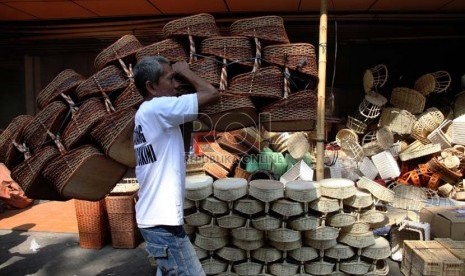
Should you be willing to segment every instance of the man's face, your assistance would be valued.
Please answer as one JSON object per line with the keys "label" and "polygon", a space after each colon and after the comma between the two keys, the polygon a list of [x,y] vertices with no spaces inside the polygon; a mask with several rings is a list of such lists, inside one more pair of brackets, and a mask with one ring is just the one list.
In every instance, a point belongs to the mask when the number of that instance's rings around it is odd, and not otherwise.
{"label": "man's face", "polygon": [[170,64],[162,64],[162,65],[164,69],[164,73],[160,78],[158,84],[154,84],[153,86],[156,92],[157,97],[158,96],[173,96],[177,95],[177,90],[179,86],[179,83],[174,79],[175,73]]}

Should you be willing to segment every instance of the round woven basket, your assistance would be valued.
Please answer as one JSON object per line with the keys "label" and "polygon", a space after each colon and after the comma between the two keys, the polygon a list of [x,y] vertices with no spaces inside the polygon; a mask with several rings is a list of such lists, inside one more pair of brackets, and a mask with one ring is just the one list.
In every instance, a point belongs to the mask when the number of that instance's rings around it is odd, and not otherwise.
{"label": "round woven basket", "polygon": [[[101,99],[95,98],[90,98],[83,103],[77,110],[71,114],[71,118],[68,123],[61,136],[64,145],[66,149],[71,149],[75,148],[84,144],[86,139],[92,128],[95,125],[108,114],[105,105]],[[109,122],[112,124],[113,128],[113,122]]]}
{"label": "round woven basket", "polygon": [[388,219],[385,212],[384,212],[377,210],[372,209],[365,212],[361,213],[360,218],[361,221],[364,221],[368,223],[372,226],[374,225],[378,225],[383,223],[387,223]]}
{"label": "round woven basket", "polygon": [[393,132],[402,135],[406,135],[411,133],[413,126],[417,119],[414,115],[412,115],[409,111],[398,108],[388,107],[390,108],[383,108],[379,121],[379,125],[387,128]]}
{"label": "round woven basket", "polygon": [[267,234],[269,241],[282,242],[288,243],[300,241],[301,239],[301,232],[286,228],[279,228],[277,229],[271,230],[267,232]]}
{"label": "round woven basket", "polygon": [[417,114],[422,113],[425,107],[426,99],[420,92],[409,88],[403,87],[398,87],[393,89],[390,100],[390,103],[395,107],[406,110],[413,114]]}
{"label": "round woven basket", "polygon": [[263,203],[255,199],[249,198],[243,198],[245,199],[240,199],[235,202],[234,205],[234,210],[247,215],[253,215],[264,211],[265,207]]}
{"label": "round woven basket", "polygon": [[205,39],[201,43],[201,53],[218,57],[226,59],[233,62],[249,66],[253,66],[253,58],[252,45],[250,41],[247,37],[241,36],[219,36],[217,37],[212,37]]}
{"label": "round woven basket", "polygon": [[347,227],[354,224],[355,223],[357,219],[356,215],[348,213],[339,213],[332,215],[329,217],[327,222],[329,226],[340,228],[343,227]]}
{"label": "round woven basket", "polygon": [[372,180],[368,179],[368,178],[363,176],[357,181],[357,185],[358,187],[369,191],[372,195],[378,199],[388,203],[394,201],[394,192],[388,188],[385,187]]}
{"label": "round woven basket", "polygon": [[220,100],[216,103],[203,108],[200,111],[199,119],[207,125],[210,129],[220,131],[228,131],[251,126],[256,126],[258,119],[255,106],[249,96],[235,94],[228,92],[220,92]]}
{"label": "round woven basket", "polygon": [[428,170],[434,173],[435,173],[439,174],[439,177],[445,181],[451,183],[455,183],[459,182],[463,175],[460,171],[456,170],[450,169],[445,165],[443,161],[441,163],[437,157],[433,157],[431,160],[426,163]]}
{"label": "round woven basket", "polygon": [[335,265],[335,263],[325,261],[324,262],[322,258],[321,261],[306,263],[305,266],[305,271],[313,275],[327,275],[334,271],[333,270]]}
{"label": "round woven basket", "polygon": [[113,105],[116,110],[122,110],[127,108],[136,107],[136,108],[143,102],[143,98],[137,89],[134,83],[130,82],[127,88],[114,100]]}
{"label": "round woven basket", "polygon": [[135,64],[135,53],[140,50],[143,46],[135,36],[129,34],[123,36],[115,42],[99,53],[96,57],[94,61],[94,68],[98,71],[119,59],[129,64]]}
{"label": "round woven basket", "polygon": [[249,186],[249,195],[263,202],[270,202],[280,198],[284,198],[284,185],[280,181],[274,180],[263,180],[254,180],[250,181]]}
{"label": "round woven basket", "polygon": [[299,268],[299,265],[292,264],[285,261],[282,263],[276,263],[272,264],[269,268],[270,273],[274,275],[293,275],[297,273]]}
{"label": "round woven basket", "polygon": [[233,267],[235,272],[240,275],[259,275],[262,270],[262,264],[254,262],[251,262],[249,259],[249,261],[242,263],[238,264],[234,264]]}
{"label": "round woven basket", "polygon": [[201,262],[201,265],[204,272],[208,275],[216,275],[225,271],[226,271],[228,265],[227,264],[215,259],[212,257],[208,259]]}
{"label": "round woven basket", "polygon": [[364,99],[360,105],[359,106],[358,110],[360,114],[366,118],[375,118],[379,116],[381,112],[381,108],[386,104],[387,100],[385,97],[378,93],[373,92],[369,92],[371,93],[365,95]]}
{"label": "round woven basket", "polygon": [[376,266],[365,275],[370,276],[384,276],[389,275],[389,265],[387,261],[385,260],[378,260],[375,265]]}
{"label": "round woven basket", "polygon": [[379,237],[381,236],[375,238],[375,244],[372,245],[362,249],[362,255],[371,259],[376,259],[376,260],[388,258],[391,254],[391,248],[388,240],[387,240],[383,237]]}
{"label": "round woven basket", "polygon": [[371,264],[363,262],[364,261],[351,261],[349,262],[342,262],[339,264],[341,272],[342,271],[348,273],[351,275],[366,275],[368,271],[371,266]]}
{"label": "round woven basket", "polygon": [[304,90],[290,94],[288,98],[284,98],[264,107],[260,111],[260,121],[266,130],[275,132],[292,131],[310,131],[314,129],[316,121],[316,109],[318,100],[315,92],[310,90]]}
{"label": "round woven basket", "polygon": [[278,199],[271,204],[271,210],[285,217],[296,216],[301,214],[304,212],[302,204],[299,202],[292,201],[284,199]]}
{"label": "round woven basket", "polygon": [[230,80],[229,89],[233,94],[247,95],[253,98],[280,99],[283,97],[283,90],[284,84],[283,75],[281,71],[278,67],[270,66],[268,67],[261,68],[253,72],[251,72],[237,75]]}
{"label": "round woven basket", "polygon": [[312,209],[318,211],[322,213],[328,213],[336,211],[340,209],[339,201],[336,199],[329,198],[325,197],[321,197],[311,202],[309,206]]}
{"label": "round woven basket", "polygon": [[214,219],[213,217],[210,224],[204,225],[197,227],[198,233],[203,236],[209,238],[207,237],[214,238],[223,237],[227,237],[229,233],[228,229],[220,227],[214,224]]}
{"label": "round woven basket", "polygon": [[212,218],[211,215],[204,212],[202,212],[199,210],[198,210],[193,213],[188,215],[184,215],[184,219],[186,223],[192,226],[197,226],[195,227],[206,225],[210,223]]}
{"label": "round woven basket", "polygon": [[356,248],[364,248],[375,244],[375,239],[373,233],[374,232],[369,231],[368,232],[360,234],[351,233],[347,232],[341,232],[338,239],[339,241],[340,242]]}
{"label": "round woven basket", "polygon": [[301,247],[288,252],[288,255],[294,259],[300,262],[307,262],[317,258],[319,256],[317,251],[315,248],[309,247],[304,247],[306,246],[302,247]]}
{"label": "round woven basket", "polygon": [[370,224],[364,221],[358,221],[353,224],[353,225],[342,228],[341,231],[344,232],[355,234],[362,234],[367,232],[370,231]]}
{"label": "round woven basket", "polygon": [[61,72],[44,88],[40,91],[37,97],[37,104],[40,110],[44,108],[49,104],[54,101],[61,100],[61,94],[69,95],[73,94],[76,87],[85,80],[85,78],[71,69],[66,69]]}
{"label": "round woven basket", "polygon": [[288,44],[289,40],[285,29],[283,19],[277,16],[265,16],[261,17],[257,17],[249,18],[238,20],[232,23],[230,27],[230,31],[232,35],[237,36],[244,36],[253,38],[257,38],[263,41],[271,43],[279,43]]}
{"label": "round woven basket", "polygon": [[126,172],[127,167],[107,157],[92,146],[87,145],[75,149],[53,159],[42,172],[43,176],[53,183],[58,191],[63,197],[94,201],[102,199],[105,195],[109,193]]}
{"label": "round woven basket", "polygon": [[[349,129],[353,130],[355,133],[360,134],[364,134],[367,128],[367,124],[353,116],[348,116],[348,119],[346,125]],[[353,144],[352,142],[351,144]]]}
{"label": "round woven basket", "polygon": [[313,230],[317,228],[320,224],[320,219],[316,217],[307,215],[305,215],[305,216],[297,218],[294,219],[289,221],[289,227],[294,230],[299,231],[304,231]]}
{"label": "round woven basket", "polygon": [[363,77],[363,85],[365,93],[367,93],[373,90],[373,88],[378,88],[384,86],[388,78],[388,71],[387,67],[383,64],[379,64],[372,68],[366,70]]}
{"label": "round woven basket", "polygon": [[317,199],[321,196],[320,189],[320,183],[313,181],[297,180],[293,180],[286,183],[285,192],[285,197],[293,200],[299,202],[310,202]]}
{"label": "round woven basket", "polygon": [[224,216],[222,216],[217,218],[217,222],[219,226],[224,228],[231,229],[238,228],[244,226],[246,222],[246,218],[243,217],[239,215],[232,213],[229,214]]}
{"label": "round woven basket", "polygon": [[184,36],[189,35],[197,37],[206,37],[219,36],[219,30],[217,26],[214,18],[211,14],[204,13],[194,15],[185,17],[168,22],[163,28],[163,34],[166,38],[178,36]]}
{"label": "round woven basket", "polygon": [[212,251],[217,250],[224,247],[228,244],[228,237],[219,237],[215,238],[205,237],[199,234],[196,234],[194,244],[201,248],[205,250]]}
{"label": "round woven basket", "polygon": [[197,207],[196,206],[196,205],[195,201],[194,201],[184,198],[183,205],[183,209],[186,210],[193,208]]}
{"label": "round woven basket", "polygon": [[213,58],[203,58],[195,61],[190,64],[190,69],[200,77],[204,79],[214,86],[218,86],[220,84],[221,76],[221,65]]}
{"label": "round woven basket", "polygon": [[223,179],[219,179],[213,182],[213,190],[214,196],[221,200],[226,201],[233,201],[238,199],[246,195],[247,195],[247,180],[240,178],[225,178]]}
{"label": "round woven basket", "polygon": [[299,238],[299,240],[291,242],[283,242],[271,240],[269,240],[269,244],[279,250],[284,251],[288,251],[296,249],[301,247],[302,246],[302,242]]}
{"label": "round woven basket", "polygon": [[11,176],[21,187],[24,191],[27,197],[36,199],[51,200],[61,200],[63,199],[57,191],[54,186],[50,185],[50,183],[41,177],[41,172],[48,162],[59,155],[59,151],[53,146],[46,146],[36,151],[30,158],[25,160],[17,166],[11,171]]}
{"label": "round woven basket", "polygon": [[130,81],[127,75],[120,69],[114,65],[110,65],[100,70],[96,73],[81,83],[77,87],[75,91],[76,96],[81,100],[94,96],[102,96],[102,94],[108,94],[114,91],[125,88],[129,85]]}
{"label": "round woven basket", "polygon": [[221,215],[225,214],[229,211],[228,208],[227,202],[222,201],[210,196],[201,202],[201,208],[209,212],[214,215]]}
{"label": "round woven basket", "polygon": [[247,241],[233,238],[232,240],[232,244],[241,249],[248,251],[256,250],[264,246],[265,242],[264,240],[261,240]]}
{"label": "round woven basket", "polygon": [[444,120],[444,116],[440,110],[434,107],[430,107],[426,111],[418,116],[418,120],[414,123],[411,134],[412,137],[420,141],[424,144],[430,143],[430,140],[426,137],[432,132],[438,127],[439,127]]}
{"label": "round woven basket", "polygon": [[436,71],[436,72],[425,74],[421,76],[415,81],[414,85],[414,89],[426,96],[431,93],[438,93],[445,92],[449,87],[451,83],[451,78],[450,74],[446,71]]}
{"label": "round woven basket", "polygon": [[271,247],[262,247],[252,252],[252,257],[260,261],[265,263],[265,264],[277,261],[282,258],[282,252],[279,250],[275,248]]}
{"label": "round woven basket", "polygon": [[289,152],[289,153],[293,158],[298,160],[303,158],[308,151],[309,151],[310,147],[307,137],[304,132],[297,132],[290,135],[287,141],[287,148]]}
{"label": "round woven basket", "polygon": [[428,199],[428,196],[425,189],[416,186],[399,184],[393,187],[392,189],[395,194],[394,200],[392,201],[391,205],[394,207],[406,210],[410,210],[419,211],[426,206],[426,203]]}
{"label": "round woven basket", "polygon": [[336,135],[335,138],[337,143],[344,149],[349,149],[348,144],[349,143],[359,143],[359,138],[357,133],[355,133],[352,129],[346,128],[342,128],[344,129],[339,130]]}
{"label": "round woven basket", "polygon": [[342,259],[346,259],[350,258],[355,255],[355,252],[353,248],[347,245],[342,244],[338,244],[326,250],[325,251],[325,256],[338,260]]}
{"label": "round woven basket", "polygon": [[330,198],[343,199],[352,197],[356,192],[356,188],[353,181],[349,179],[341,178],[333,178],[329,179],[323,179],[317,182],[320,184],[320,190],[322,195]]}
{"label": "round woven basket", "polygon": [[227,246],[222,248],[215,252],[216,255],[228,261],[233,262],[241,261],[246,259],[246,252],[240,248],[230,247]]}
{"label": "round woven basket", "polygon": [[260,217],[251,220],[253,227],[254,227],[259,230],[266,231],[277,229],[279,228],[281,224],[281,220],[278,218],[268,215]]}
{"label": "round woven basket", "polygon": [[56,101],[49,104],[43,109],[25,126],[23,134],[23,138],[30,149],[32,151],[38,150],[49,138],[47,131],[49,131],[53,133],[57,133],[59,129],[64,122],[65,116],[65,112],[69,109],[63,102]]}
{"label": "round woven basket", "polygon": [[325,250],[331,248],[337,244],[337,240],[336,239],[326,240],[316,240],[305,237],[304,238],[304,244],[305,244],[313,248],[320,250]]}
{"label": "round woven basket", "polygon": [[206,199],[208,197],[213,193],[213,178],[209,176],[205,175],[197,175],[193,176],[187,176],[185,180],[185,186],[186,194],[185,196],[186,198],[194,201]]}
{"label": "round woven basket", "polygon": [[231,230],[231,234],[234,239],[236,239],[246,241],[250,241],[263,240],[264,238],[264,232],[256,229],[249,226],[247,220],[246,226],[238,228],[232,229]]}
{"label": "round woven basket", "polygon": [[166,58],[171,62],[184,61],[188,61],[188,57],[185,50],[182,45],[175,40],[171,39],[164,39],[166,40],[159,41],[144,47],[137,52],[136,55],[137,60],[139,61],[143,58],[149,56],[162,56]]}
{"label": "round woven basket", "polygon": [[328,226],[321,226],[309,231],[304,232],[304,236],[309,239],[321,241],[333,240],[337,239],[338,235],[339,235],[340,229]]}

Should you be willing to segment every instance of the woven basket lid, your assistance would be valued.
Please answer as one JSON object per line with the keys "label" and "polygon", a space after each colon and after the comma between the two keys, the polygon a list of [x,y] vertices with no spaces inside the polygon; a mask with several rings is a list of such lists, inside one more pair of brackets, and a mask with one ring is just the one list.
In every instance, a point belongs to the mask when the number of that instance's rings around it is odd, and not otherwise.
{"label": "woven basket lid", "polygon": [[336,239],[326,240],[315,240],[310,238],[304,237],[304,243],[309,246],[316,249],[323,250],[329,249],[337,244],[337,240]]}
{"label": "woven basket lid", "polygon": [[269,263],[277,261],[282,258],[282,252],[279,250],[275,248],[271,247],[262,247],[252,252],[252,257],[256,259],[265,263]]}
{"label": "woven basket lid", "polygon": [[185,181],[186,197],[191,200],[201,200],[205,199],[211,195],[213,191],[213,178],[209,176],[205,175],[196,175],[192,176],[187,176]]}
{"label": "woven basket lid", "polygon": [[356,191],[356,188],[353,181],[349,179],[341,178],[332,178],[328,179],[324,179],[317,181],[320,185],[320,190],[322,195],[327,197],[339,199],[343,199],[348,198],[354,195]]}
{"label": "woven basket lid", "polygon": [[339,201],[336,199],[329,198],[325,197],[321,197],[311,202],[309,206],[311,209],[324,213],[328,213],[336,211],[340,209]]}
{"label": "woven basket lid", "polygon": [[345,227],[341,229],[342,232],[346,232],[354,234],[362,234],[367,232],[370,231],[370,224],[364,221],[358,221],[356,222],[350,226]]}
{"label": "woven basket lid", "polygon": [[218,219],[217,220],[218,225],[224,228],[232,229],[244,226],[246,222],[246,218],[243,217],[239,215],[232,213],[229,214],[221,217],[216,218]]}
{"label": "woven basket lid", "polygon": [[334,269],[335,263],[325,261],[321,260],[322,261],[306,263],[305,266],[305,271],[313,275],[326,275],[331,273]]}
{"label": "woven basket lid", "polygon": [[258,179],[250,181],[249,194],[259,200],[266,202],[270,202],[280,198],[284,198],[284,185],[280,181],[274,180],[266,180]]}
{"label": "woven basket lid", "polygon": [[290,154],[294,159],[299,159],[303,158],[305,154],[309,151],[310,146],[307,138],[304,132],[297,132],[292,134],[291,134],[287,141],[287,147]]}
{"label": "woven basket lid", "polygon": [[265,242],[266,241],[262,239],[260,240],[249,241],[232,238],[232,244],[241,249],[248,251],[256,250],[264,246]]}
{"label": "woven basket lid", "polygon": [[258,213],[264,211],[265,207],[263,203],[255,199],[249,198],[243,198],[245,199],[240,199],[235,202],[234,205],[234,210],[235,210],[247,215],[253,215]]}
{"label": "woven basket lid", "polygon": [[242,263],[233,265],[234,270],[240,275],[259,275],[259,274],[262,270],[262,266],[264,266],[260,263],[252,262],[249,259],[249,261]]}
{"label": "woven basket lid", "polygon": [[301,262],[306,262],[315,259],[319,256],[317,251],[315,248],[303,246],[303,247],[298,248],[288,252],[288,255],[294,259]]}
{"label": "woven basket lid", "polygon": [[299,231],[306,231],[316,229],[320,224],[320,219],[318,218],[307,214],[307,215],[289,221],[289,225],[291,229]]}
{"label": "woven basket lid", "polygon": [[219,273],[224,272],[227,268],[227,263],[224,263],[211,257],[211,258],[208,259],[201,262],[201,264],[202,268],[207,275],[215,275]]}
{"label": "woven basket lid", "polygon": [[348,273],[351,275],[366,275],[368,271],[371,266],[372,265],[363,261],[351,261],[349,262],[341,262],[339,265],[341,271]]}
{"label": "woven basket lid", "polygon": [[379,236],[375,238],[375,244],[372,245],[362,249],[362,256],[364,256],[373,259],[384,259],[388,258],[391,254],[391,247],[388,240],[387,240],[383,237]]}
{"label": "woven basket lid", "polygon": [[277,229],[279,228],[281,224],[281,220],[278,218],[268,215],[260,217],[253,219],[252,220],[252,224],[255,228],[260,230],[267,231]]}
{"label": "woven basket lid", "polygon": [[217,199],[213,197],[210,196],[201,202],[201,208],[209,212],[214,215],[220,215],[225,214],[229,211],[227,203],[223,201]]}
{"label": "woven basket lid", "polygon": [[290,181],[286,183],[285,192],[285,197],[299,202],[309,202],[315,200],[321,196],[320,191],[320,185],[317,181],[293,180],[295,181]]}
{"label": "woven basket lid", "polygon": [[231,247],[226,246],[222,248],[215,252],[216,255],[224,259],[229,261],[234,262],[245,260],[247,256],[245,251],[239,248]]}
{"label": "woven basket lid", "polygon": [[373,196],[383,201],[388,202],[393,202],[394,200],[394,191],[391,190],[381,185],[376,182],[369,179],[369,178],[362,176],[357,182],[357,186],[360,188],[368,190]]}
{"label": "woven basket lid", "polygon": [[355,255],[355,252],[353,248],[347,245],[338,243],[334,246],[330,248],[325,251],[325,256],[335,259],[339,260],[342,259],[346,259],[350,258]]}
{"label": "woven basket lid", "polygon": [[292,275],[297,273],[299,268],[299,265],[288,263],[285,261],[281,263],[275,263],[271,265],[269,269],[270,269],[271,274],[276,275]]}
{"label": "woven basket lid", "polygon": [[196,234],[194,244],[201,248],[205,250],[212,251],[225,247],[228,243],[228,237],[217,237],[215,238],[205,237],[199,234]]}
{"label": "woven basket lid", "polygon": [[247,194],[247,181],[242,178],[225,178],[216,180],[213,184],[214,192],[214,196],[221,200],[228,201],[233,201],[239,199]]}
{"label": "woven basket lid", "polygon": [[356,248],[364,248],[372,245],[375,244],[375,239],[373,233],[374,232],[369,231],[368,232],[361,234],[348,233],[346,232],[341,232],[338,239],[339,241],[340,242]]}
{"label": "woven basket lid", "polygon": [[346,227],[354,224],[355,223],[357,218],[356,215],[348,213],[336,213],[338,214],[331,215],[328,219],[328,225],[332,226],[333,227],[337,227],[341,228],[342,227]]}
{"label": "woven basket lid", "polygon": [[304,212],[302,204],[299,202],[292,201],[284,199],[281,199],[274,201],[271,206],[271,210],[285,217],[301,215]]}
{"label": "woven basket lid", "polygon": [[194,226],[200,226],[209,224],[211,220],[211,215],[207,214],[208,213],[200,212],[198,209],[197,211],[191,214],[187,215],[184,216],[184,219],[187,224]]}
{"label": "woven basket lid", "polygon": [[355,208],[365,208],[371,206],[373,203],[373,199],[372,194],[365,190],[364,190],[357,188],[356,192],[355,192],[354,196],[350,197],[351,198],[344,199],[343,204]]}
{"label": "woven basket lid", "polygon": [[340,230],[340,229],[334,227],[326,226],[321,226],[309,231],[304,232],[304,236],[309,239],[322,241],[323,240],[334,240],[338,237]]}

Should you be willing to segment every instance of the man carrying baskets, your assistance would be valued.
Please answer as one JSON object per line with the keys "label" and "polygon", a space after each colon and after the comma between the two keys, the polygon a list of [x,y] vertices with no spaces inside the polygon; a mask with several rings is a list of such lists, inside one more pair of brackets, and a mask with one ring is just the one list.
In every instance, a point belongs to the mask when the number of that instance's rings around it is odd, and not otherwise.
{"label": "man carrying baskets", "polygon": [[[184,146],[180,125],[196,119],[199,108],[219,100],[219,93],[213,86],[193,72],[185,61],[177,62],[171,65],[168,59],[160,56],[152,56],[141,59],[134,68],[134,80],[137,88],[145,100],[139,108],[135,116],[134,141],[134,146],[136,157],[136,175],[140,186],[139,197],[136,207],[136,220],[146,244],[147,250],[156,260],[158,266],[157,275],[205,275],[191,243],[183,228],[183,206],[185,191],[185,179]],[[196,93],[177,96],[178,83],[174,78],[176,74],[180,75],[194,86]]]}

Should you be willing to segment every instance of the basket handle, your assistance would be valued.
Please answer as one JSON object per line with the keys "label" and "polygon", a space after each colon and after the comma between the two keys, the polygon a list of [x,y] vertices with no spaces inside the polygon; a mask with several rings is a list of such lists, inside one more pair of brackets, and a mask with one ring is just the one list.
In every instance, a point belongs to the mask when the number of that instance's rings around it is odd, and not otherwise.
{"label": "basket handle", "polygon": [[71,110],[73,116],[74,114],[78,109],[78,108],[75,103],[71,98],[71,97],[63,93],[60,93],[61,97],[67,102]]}
{"label": "basket handle", "polygon": [[197,60],[196,54],[196,50],[195,43],[193,36],[192,36],[190,31],[190,27],[188,27],[189,48],[190,50],[189,61],[190,65],[192,62]]}
{"label": "basket handle", "polygon": [[[258,38],[256,37],[255,36],[254,40],[256,48],[256,53],[254,61],[254,65],[252,71],[252,72],[256,72],[261,66],[261,44]],[[255,29],[254,32],[255,34]]]}
{"label": "basket handle", "polygon": [[100,84],[98,79],[97,79],[95,75],[92,77],[97,85],[103,97],[105,106],[108,113],[111,113],[116,111],[111,102],[108,96],[103,89]]}
{"label": "basket handle", "polygon": [[219,90],[223,90],[222,91],[226,90],[227,86],[228,86],[227,75],[227,61],[224,57],[223,60],[223,64],[222,66],[220,79]]}
{"label": "basket handle", "polygon": [[61,154],[61,155],[65,155],[67,153],[66,149],[60,140],[59,136],[58,135],[54,135],[51,131],[47,129],[47,133],[48,135],[53,141],[57,147]]}
{"label": "basket handle", "polygon": [[29,159],[31,156],[29,149],[24,142],[21,144],[20,144],[15,141],[12,142],[16,149],[24,155],[25,160]]}

